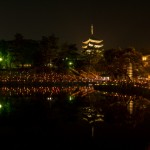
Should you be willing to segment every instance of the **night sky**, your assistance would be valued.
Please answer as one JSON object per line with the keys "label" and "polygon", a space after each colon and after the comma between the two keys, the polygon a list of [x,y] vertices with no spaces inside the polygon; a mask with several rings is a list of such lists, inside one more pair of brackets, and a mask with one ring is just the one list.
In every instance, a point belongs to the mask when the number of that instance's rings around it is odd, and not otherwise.
{"label": "night sky", "polygon": [[77,44],[78,48],[81,49],[81,43],[89,38],[90,34],[90,27],[92,23],[94,26],[94,33],[95,37],[101,40],[104,40],[104,49],[114,48],[121,47],[121,48],[134,47],[137,49],[150,49],[150,5],[143,1],[139,2],[130,0],[131,1],[123,1],[119,0],[108,2],[110,1],[92,0],[1,0],[0,5],[0,39],[10,40],[13,39],[15,34],[18,33],[22,33],[25,39],[31,39],[40,40],[42,36],[48,36],[54,33],[58,37],[64,42],[73,43]]}

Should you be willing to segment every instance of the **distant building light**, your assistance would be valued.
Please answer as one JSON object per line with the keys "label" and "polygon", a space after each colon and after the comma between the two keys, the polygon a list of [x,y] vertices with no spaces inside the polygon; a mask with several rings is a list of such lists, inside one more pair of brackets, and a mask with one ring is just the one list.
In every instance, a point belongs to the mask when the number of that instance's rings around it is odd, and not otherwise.
{"label": "distant building light", "polygon": [[107,81],[111,79],[108,77],[101,77],[101,80]]}
{"label": "distant building light", "polygon": [[70,60],[69,65],[71,66],[73,64]]}
{"label": "distant building light", "polygon": [[147,59],[146,55],[145,57],[144,55],[142,58],[143,61],[146,61]]}

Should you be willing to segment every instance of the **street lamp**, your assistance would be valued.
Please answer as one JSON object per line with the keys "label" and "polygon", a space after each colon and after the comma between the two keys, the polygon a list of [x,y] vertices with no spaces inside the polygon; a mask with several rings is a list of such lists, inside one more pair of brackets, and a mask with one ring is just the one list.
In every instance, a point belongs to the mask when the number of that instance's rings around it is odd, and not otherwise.
{"label": "street lamp", "polygon": [[73,62],[70,61],[69,64],[69,66],[72,66]]}

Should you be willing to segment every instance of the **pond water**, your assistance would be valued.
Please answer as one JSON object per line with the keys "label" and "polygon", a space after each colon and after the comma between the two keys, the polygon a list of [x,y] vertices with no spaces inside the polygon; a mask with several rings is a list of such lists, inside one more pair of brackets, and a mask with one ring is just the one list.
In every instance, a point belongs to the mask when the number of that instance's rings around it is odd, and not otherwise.
{"label": "pond water", "polygon": [[30,148],[34,149],[38,148],[43,149],[82,149],[80,148],[89,149],[113,149],[122,150],[135,149],[146,150],[150,149],[150,100],[136,95],[124,95],[117,93],[113,93],[94,90],[92,86],[83,86],[61,87],[1,87],[0,92],[0,134],[2,138],[1,143],[6,146],[10,146],[15,149],[26,149]]}

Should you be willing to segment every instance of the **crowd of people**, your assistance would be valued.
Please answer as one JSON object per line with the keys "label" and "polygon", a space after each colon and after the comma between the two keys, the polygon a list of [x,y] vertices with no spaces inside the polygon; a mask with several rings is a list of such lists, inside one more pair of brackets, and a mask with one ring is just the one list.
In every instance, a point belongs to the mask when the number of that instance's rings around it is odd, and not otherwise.
{"label": "crowd of people", "polygon": [[29,83],[36,82],[42,83],[49,82],[81,82],[92,82],[97,80],[97,78],[93,75],[89,75],[85,73],[78,74],[78,75],[72,72],[66,73],[59,73],[52,71],[45,73],[46,72],[38,73],[26,71],[5,71],[0,73],[0,81],[4,83],[9,82],[17,82],[24,83],[31,82]]}

